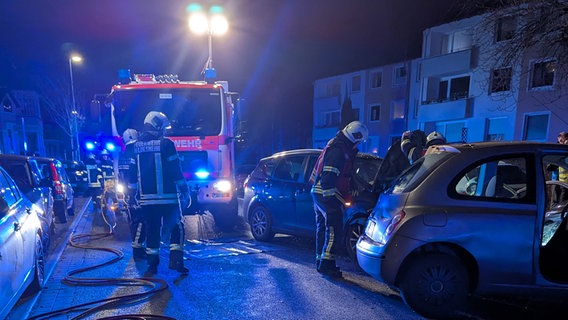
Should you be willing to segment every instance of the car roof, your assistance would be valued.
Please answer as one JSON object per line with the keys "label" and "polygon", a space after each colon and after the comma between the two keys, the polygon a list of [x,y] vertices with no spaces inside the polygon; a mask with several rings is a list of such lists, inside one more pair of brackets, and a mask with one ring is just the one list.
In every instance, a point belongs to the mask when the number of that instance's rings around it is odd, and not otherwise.
{"label": "car roof", "polygon": [[[301,149],[294,149],[283,151],[278,152],[270,156],[261,159],[261,161],[267,159],[280,157],[284,156],[299,155],[313,154],[318,155],[324,150],[320,149],[316,149],[305,148]],[[358,158],[372,159],[381,160],[382,158],[375,154],[362,152],[360,152],[356,154]]]}
{"label": "car roof", "polygon": [[470,143],[454,144],[431,146],[427,153],[435,152],[435,150],[451,151],[469,154],[469,153],[486,152],[495,152],[495,148],[499,150],[496,154],[502,153],[524,151],[533,151],[536,149],[540,149],[545,148],[549,149],[568,150],[568,145],[548,142],[520,141],[499,141],[495,142],[482,142]]}

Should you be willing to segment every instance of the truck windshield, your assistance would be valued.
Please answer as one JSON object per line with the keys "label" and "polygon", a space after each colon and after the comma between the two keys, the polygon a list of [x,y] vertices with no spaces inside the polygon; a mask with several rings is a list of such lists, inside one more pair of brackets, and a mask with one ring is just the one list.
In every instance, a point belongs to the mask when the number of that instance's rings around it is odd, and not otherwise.
{"label": "truck windshield", "polygon": [[119,135],[128,128],[143,130],[143,122],[147,113],[151,111],[161,111],[170,119],[171,129],[166,131],[166,135],[173,136],[214,136],[220,134],[222,123],[222,99],[220,89],[192,88],[163,88],[142,89],[115,91],[111,99],[114,106],[114,118]]}

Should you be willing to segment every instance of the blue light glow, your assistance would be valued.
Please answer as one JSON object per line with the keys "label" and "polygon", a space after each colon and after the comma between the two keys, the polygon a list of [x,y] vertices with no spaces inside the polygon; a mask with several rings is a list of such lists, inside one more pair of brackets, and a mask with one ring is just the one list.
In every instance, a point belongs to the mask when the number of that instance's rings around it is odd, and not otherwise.
{"label": "blue light glow", "polygon": [[198,177],[200,179],[204,179],[209,177],[210,173],[208,171],[202,170],[197,170],[199,171],[195,172],[196,177]]}
{"label": "blue light glow", "polygon": [[91,141],[87,141],[86,143],[85,141],[85,148],[88,150],[94,150],[95,148],[95,143]]}
{"label": "blue light glow", "polygon": [[108,142],[105,144],[105,148],[109,151],[111,152],[115,151],[116,147],[112,142]]}

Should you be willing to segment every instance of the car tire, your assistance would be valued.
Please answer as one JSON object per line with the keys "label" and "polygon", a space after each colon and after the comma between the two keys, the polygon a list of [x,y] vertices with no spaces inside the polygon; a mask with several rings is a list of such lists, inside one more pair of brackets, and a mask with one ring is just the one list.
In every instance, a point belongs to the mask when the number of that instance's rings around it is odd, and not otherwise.
{"label": "car tire", "polygon": [[353,262],[357,262],[356,251],[356,244],[360,236],[363,234],[365,226],[364,225],[364,221],[356,220],[349,223],[345,229],[344,238],[344,242],[345,252],[348,258]]}
{"label": "car tire", "polygon": [[38,233],[36,236],[35,255],[34,277],[33,281],[27,289],[25,295],[33,295],[41,290],[45,282],[45,257],[43,245],[41,237]]}
{"label": "car tire", "polygon": [[456,312],[465,308],[469,292],[470,278],[466,267],[462,261],[454,255],[442,253],[429,253],[415,257],[409,261],[400,278],[399,286],[403,300],[409,306],[416,312],[428,318],[445,319],[458,317]]}
{"label": "car tire", "polygon": [[269,211],[265,207],[261,205],[256,205],[252,210],[249,216],[249,222],[252,234],[255,239],[261,241],[269,241],[275,236],[272,230],[271,221],[271,217]]}
{"label": "car tire", "polygon": [[61,223],[65,223],[67,222],[66,213],[67,209],[65,203],[61,202],[62,201],[58,201],[54,203],[54,207],[53,210],[56,220],[56,222]]}

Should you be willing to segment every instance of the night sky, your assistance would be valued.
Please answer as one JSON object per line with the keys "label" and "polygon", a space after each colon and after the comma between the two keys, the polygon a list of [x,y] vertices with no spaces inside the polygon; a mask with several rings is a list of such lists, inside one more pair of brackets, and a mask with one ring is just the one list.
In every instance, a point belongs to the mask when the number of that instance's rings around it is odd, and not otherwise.
{"label": "night sky", "polygon": [[[201,1],[206,5],[213,3],[223,5],[230,27],[229,33],[213,40],[213,64],[220,79],[229,81],[231,91],[239,91],[245,103],[251,143],[259,146],[263,157],[273,150],[306,147],[311,134],[312,116],[313,83],[316,79],[420,57],[422,29],[453,20],[452,13],[458,0],[228,0],[215,2]],[[1,0],[0,5],[0,87],[11,89],[34,89],[30,80],[33,75],[56,77],[69,81],[68,52],[74,49],[85,58],[81,66],[74,66],[74,82],[78,106],[87,108],[94,94],[107,93],[116,81],[118,69],[126,68],[135,73],[177,73],[182,80],[201,80],[200,72],[207,58],[207,37],[192,36],[187,26],[186,6],[193,1],[155,0]]]}

